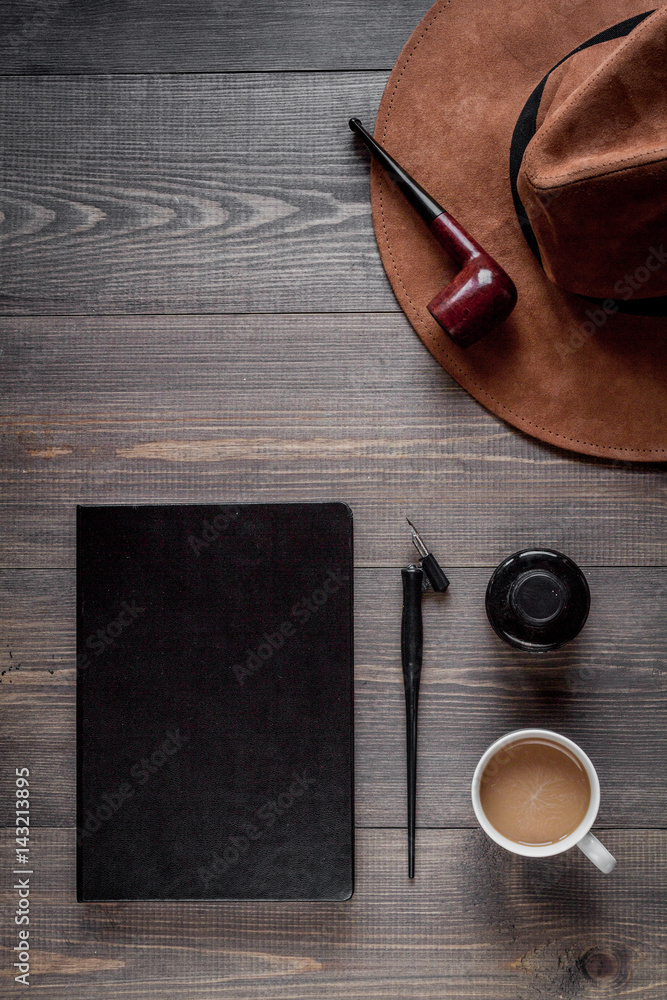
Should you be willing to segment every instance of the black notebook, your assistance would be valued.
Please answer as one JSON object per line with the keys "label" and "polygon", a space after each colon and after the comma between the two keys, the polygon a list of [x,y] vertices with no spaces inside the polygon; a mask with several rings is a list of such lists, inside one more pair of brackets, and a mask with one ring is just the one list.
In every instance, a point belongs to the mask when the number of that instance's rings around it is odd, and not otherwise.
{"label": "black notebook", "polygon": [[77,508],[77,886],[80,901],[151,899],[251,899],[332,900],[349,899],[353,889],[353,723],[352,518],[348,506],[338,503],[236,505],[89,506]]}

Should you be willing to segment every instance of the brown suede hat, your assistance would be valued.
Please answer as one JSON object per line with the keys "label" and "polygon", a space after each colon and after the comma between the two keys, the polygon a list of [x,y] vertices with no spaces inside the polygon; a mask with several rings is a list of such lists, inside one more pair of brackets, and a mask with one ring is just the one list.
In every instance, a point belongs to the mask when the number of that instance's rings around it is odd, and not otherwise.
{"label": "brown suede hat", "polygon": [[523,431],[552,444],[586,454],[638,461],[667,460],[667,5],[652,12],[633,0],[532,0],[439,0],[417,26],[392,71],[379,110],[374,135],[426,190],[451,213],[512,277],[518,289],[518,305],[502,326],[465,350],[456,346],[427,310],[427,304],[458,270],[377,162],[371,168],[373,218],[381,257],[399,303],[421,339],[447,371],[485,407]]}

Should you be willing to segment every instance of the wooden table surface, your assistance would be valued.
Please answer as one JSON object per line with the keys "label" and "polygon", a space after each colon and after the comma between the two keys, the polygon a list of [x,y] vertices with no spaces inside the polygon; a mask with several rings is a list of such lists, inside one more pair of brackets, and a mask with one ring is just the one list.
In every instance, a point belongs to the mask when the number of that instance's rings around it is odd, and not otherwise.
{"label": "wooden table surface", "polygon": [[[486,412],[438,367],[400,313],[380,264],[371,224],[367,165],[345,123],[352,113],[372,125],[388,72],[426,5],[423,0],[152,0],[83,4],[68,0],[1,3],[2,257],[0,300],[3,374],[0,689],[0,810],[2,875],[1,997],[25,995],[14,979],[13,799],[15,767],[30,767],[32,798],[31,984],[44,1000],[134,1000],[140,998],[537,1000],[582,997],[664,1000],[667,995],[667,667],[665,487],[662,468],[580,458],[528,439]],[[356,892],[351,902],[334,904],[188,903],[76,904],[75,895],[74,509],[76,503],[229,502],[344,499],[354,508],[356,544]],[[477,757],[500,733],[528,724],[552,727],[579,741],[598,766],[603,791],[597,829],[620,863],[614,875],[602,876],[577,852],[531,862],[498,850],[475,826],[467,789]],[[485,620],[483,597],[490,571],[510,551],[529,545],[556,546],[581,563],[590,581],[593,611],[582,635],[567,648],[536,660],[499,643]],[[405,513],[412,517],[452,577],[448,595],[426,601],[419,763],[417,878],[406,880],[403,695],[399,653],[400,567],[411,558]]]}

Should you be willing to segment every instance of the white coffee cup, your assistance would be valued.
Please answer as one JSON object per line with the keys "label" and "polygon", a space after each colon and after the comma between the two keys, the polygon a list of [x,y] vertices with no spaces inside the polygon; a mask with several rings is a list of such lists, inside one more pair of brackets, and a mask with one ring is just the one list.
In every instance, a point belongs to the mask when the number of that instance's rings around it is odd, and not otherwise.
{"label": "white coffee cup", "polygon": [[[599,780],[593,764],[581,748],[571,740],[557,733],[541,729],[523,729],[506,734],[491,745],[481,758],[475,770],[472,782],[472,803],[477,819],[485,833],[494,841],[507,850],[526,857],[547,857],[562,853],[576,845],[603,873],[610,873],[616,866],[616,860],[590,831],[598,812],[600,801],[600,789]],[[584,818],[577,828],[563,840],[547,845],[524,845],[511,840],[500,833],[488,820],[481,805],[480,786],[483,772],[493,756],[504,747],[526,738],[542,738],[563,746],[575,755],[585,770],[589,780],[591,793],[588,809]]]}

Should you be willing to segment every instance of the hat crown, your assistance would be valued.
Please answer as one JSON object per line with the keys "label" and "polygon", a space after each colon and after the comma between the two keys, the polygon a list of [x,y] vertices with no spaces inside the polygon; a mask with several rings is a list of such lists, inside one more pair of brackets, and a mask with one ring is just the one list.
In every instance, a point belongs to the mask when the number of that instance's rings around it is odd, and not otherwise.
{"label": "hat crown", "polygon": [[537,128],[524,153],[516,185],[537,242],[545,271],[555,283],[571,291],[602,298],[651,298],[667,294],[667,270],[663,244],[667,235],[667,5],[648,16],[624,38],[613,38],[579,49],[555,68],[546,79],[537,116]]}

